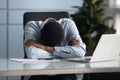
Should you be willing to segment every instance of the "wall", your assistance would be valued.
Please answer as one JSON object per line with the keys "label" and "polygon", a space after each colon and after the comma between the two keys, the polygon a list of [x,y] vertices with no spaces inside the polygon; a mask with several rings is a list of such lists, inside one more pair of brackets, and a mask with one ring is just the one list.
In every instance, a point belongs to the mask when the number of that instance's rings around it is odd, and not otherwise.
{"label": "wall", "polygon": [[[12,57],[23,58],[24,51],[23,50],[23,15],[25,12],[32,11],[67,11],[71,14],[75,12],[76,10],[73,8],[70,7],[75,6],[81,6],[82,4],[82,0],[0,0],[0,58],[8,58]],[[10,77],[8,78],[4,77],[0,77],[0,80],[7,80],[5,79],[14,80],[18,80],[21,78],[19,77]]]}

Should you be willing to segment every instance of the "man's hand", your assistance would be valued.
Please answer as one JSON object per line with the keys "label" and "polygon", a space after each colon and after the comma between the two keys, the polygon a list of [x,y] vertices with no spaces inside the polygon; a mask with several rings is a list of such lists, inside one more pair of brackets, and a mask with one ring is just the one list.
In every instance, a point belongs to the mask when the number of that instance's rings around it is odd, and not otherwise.
{"label": "man's hand", "polygon": [[33,46],[44,50],[50,53],[53,53],[55,49],[53,48],[55,47],[50,47],[37,42],[31,39],[30,39],[26,41],[25,46]]}
{"label": "man's hand", "polygon": [[72,46],[79,44],[80,41],[76,39],[73,39],[69,41],[69,45]]}

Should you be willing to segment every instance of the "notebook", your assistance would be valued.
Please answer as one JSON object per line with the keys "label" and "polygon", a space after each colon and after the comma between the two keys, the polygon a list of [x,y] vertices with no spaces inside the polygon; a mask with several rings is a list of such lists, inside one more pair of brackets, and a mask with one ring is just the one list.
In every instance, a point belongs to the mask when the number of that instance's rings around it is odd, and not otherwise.
{"label": "notebook", "polygon": [[98,43],[92,56],[90,57],[78,58],[74,58],[68,59],[71,61],[87,62],[98,62],[107,61],[118,60],[119,59],[120,61],[120,34],[103,34],[100,39]]}

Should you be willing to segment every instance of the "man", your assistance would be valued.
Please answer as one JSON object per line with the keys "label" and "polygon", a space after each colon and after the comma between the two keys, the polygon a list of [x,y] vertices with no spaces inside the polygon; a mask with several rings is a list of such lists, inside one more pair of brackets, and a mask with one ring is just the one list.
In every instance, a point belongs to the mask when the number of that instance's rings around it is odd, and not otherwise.
{"label": "man", "polygon": [[[26,53],[28,58],[45,58],[49,59],[54,58],[74,58],[83,57],[85,55],[86,51],[86,47],[82,40],[80,36],[77,28],[73,20],[67,18],[63,18],[59,20],[58,21],[52,18],[49,18],[44,21],[45,22],[41,21],[31,21],[26,24],[25,29],[25,47]],[[76,78],[80,80],[82,79],[82,75],[76,74],[77,75],[71,74],[72,75],[67,74],[69,75],[56,75],[51,77],[51,76],[44,77],[38,80],[44,79],[47,80],[75,80]],[[29,79],[32,80],[32,79],[33,78]],[[50,78],[47,78],[48,77]]]}

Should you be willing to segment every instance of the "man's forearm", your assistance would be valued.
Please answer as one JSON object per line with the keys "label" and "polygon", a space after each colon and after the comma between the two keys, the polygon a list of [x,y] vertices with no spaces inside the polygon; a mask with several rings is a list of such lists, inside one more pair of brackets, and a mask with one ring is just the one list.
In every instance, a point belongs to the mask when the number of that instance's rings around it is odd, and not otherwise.
{"label": "man's forearm", "polygon": [[42,44],[39,43],[36,43],[32,45],[38,48],[42,49],[50,53],[53,53],[55,51],[54,47],[46,46]]}
{"label": "man's forearm", "polygon": [[27,40],[25,44],[25,46],[34,46],[38,48],[42,49],[50,53],[53,53],[55,51],[54,47],[47,46],[37,42],[33,40]]}
{"label": "man's forearm", "polygon": [[[55,50],[55,48],[53,47],[47,46],[37,42],[33,40],[29,40],[24,44],[27,46],[34,46],[38,48],[42,49],[52,54]],[[75,46],[73,45],[79,44],[80,41],[76,39],[72,39],[69,43],[70,46]]]}

